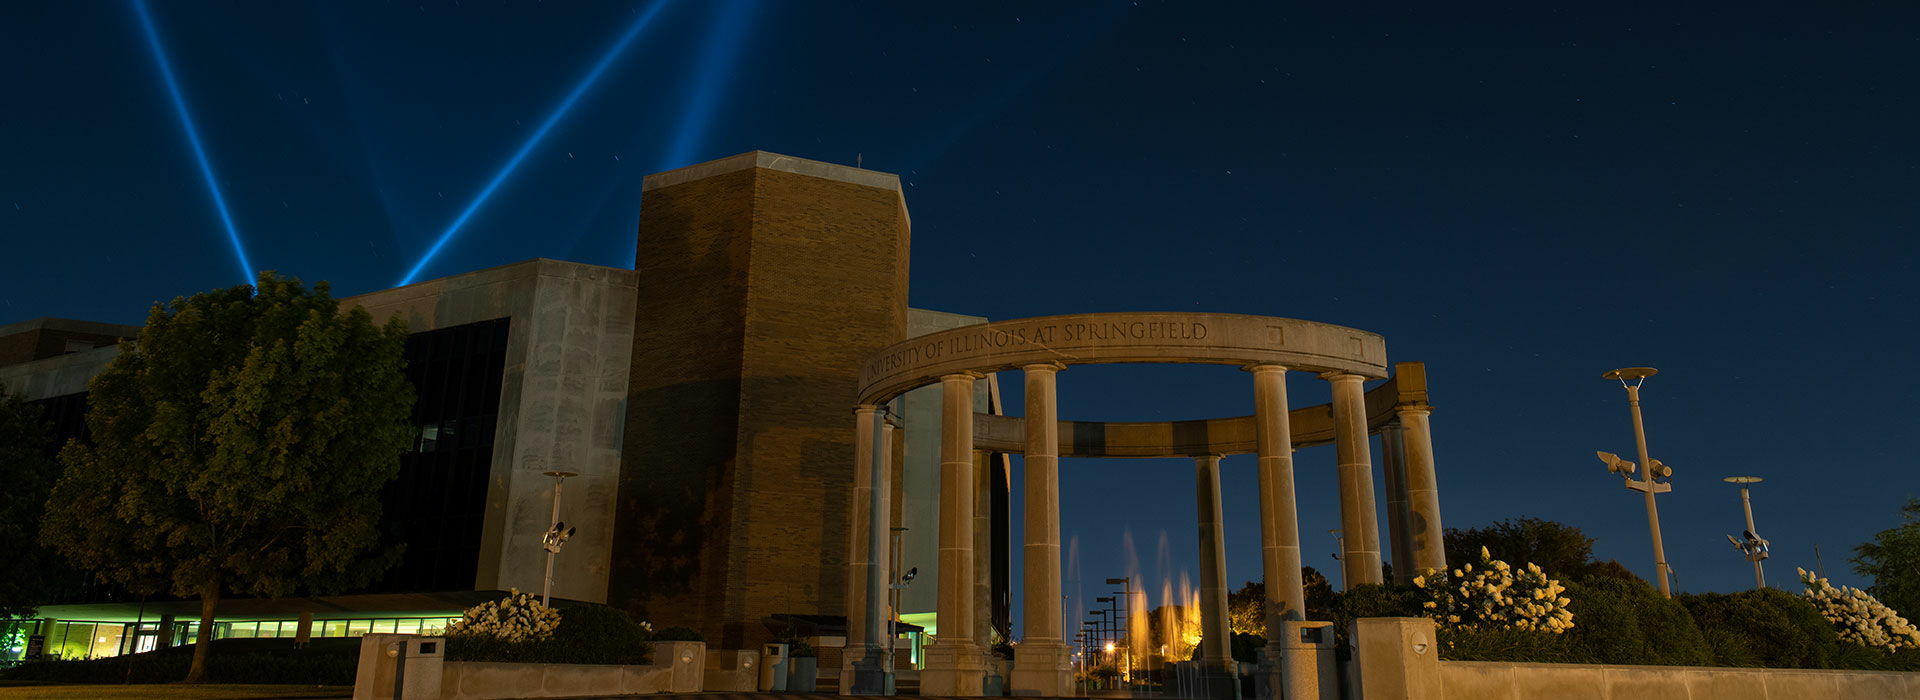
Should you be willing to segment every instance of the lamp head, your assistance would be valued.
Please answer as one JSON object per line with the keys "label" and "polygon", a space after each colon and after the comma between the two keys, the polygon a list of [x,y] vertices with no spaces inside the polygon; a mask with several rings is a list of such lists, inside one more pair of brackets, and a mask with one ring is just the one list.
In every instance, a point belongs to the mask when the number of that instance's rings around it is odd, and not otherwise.
{"label": "lamp head", "polygon": [[1621,459],[1617,454],[1598,450],[1595,455],[1608,467],[1609,472],[1621,474],[1625,479],[1637,471],[1637,465],[1633,461]]}

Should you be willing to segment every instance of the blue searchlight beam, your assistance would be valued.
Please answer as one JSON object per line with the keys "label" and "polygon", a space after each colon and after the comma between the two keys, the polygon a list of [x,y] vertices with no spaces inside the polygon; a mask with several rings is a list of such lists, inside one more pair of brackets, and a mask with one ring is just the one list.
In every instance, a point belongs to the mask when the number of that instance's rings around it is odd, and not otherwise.
{"label": "blue searchlight beam", "polygon": [[185,103],[170,64],[160,43],[155,26],[143,0],[131,0],[143,28],[148,44],[159,68],[180,121],[184,129],[214,203],[219,213],[242,270],[245,283],[254,283],[253,271],[242,245],[232,218]]}
{"label": "blue searchlight beam", "polygon": [[731,69],[740,52],[739,47],[748,33],[751,8],[745,0],[730,0],[717,6],[715,21],[700,60],[701,70],[690,92],[681,123],[674,136],[663,170],[688,166],[704,141],[719,102],[720,88],[730,82]]}
{"label": "blue searchlight beam", "polygon": [[660,0],[650,5],[582,80],[572,90],[538,129],[530,137],[455,220],[438,238],[422,257],[399,282],[399,286],[410,284],[443,247],[447,244],[499,186],[507,179],[527,155],[600,77],[613,62],[668,3],[664,0]]}

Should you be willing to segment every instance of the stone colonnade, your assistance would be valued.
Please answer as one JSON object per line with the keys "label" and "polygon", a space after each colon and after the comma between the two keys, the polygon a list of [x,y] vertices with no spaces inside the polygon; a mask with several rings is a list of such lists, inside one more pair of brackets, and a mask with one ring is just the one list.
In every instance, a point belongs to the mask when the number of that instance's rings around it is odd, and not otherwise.
{"label": "stone colonnade", "polygon": [[[1071,646],[1063,633],[1058,417],[1055,375],[1065,367],[1057,363],[1025,365],[1024,568],[1022,636],[1009,683],[1015,694],[1061,696],[1074,694]],[[984,632],[979,624],[976,531],[979,461],[973,438],[974,372],[941,376],[942,387],[938,620],[962,622],[941,625],[937,643],[928,647],[922,692],[943,695],[978,695],[986,667]],[[1280,629],[1283,621],[1304,620],[1305,607],[1286,377],[1289,369],[1273,363],[1245,367],[1253,375],[1260,534],[1267,599],[1267,628]],[[1439,509],[1426,405],[1396,405],[1396,421],[1380,428],[1389,495],[1388,516],[1396,578],[1410,578],[1415,570],[1445,567],[1439,532]],[[1318,375],[1333,385],[1334,436],[1344,539],[1343,572],[1348,585],[1384,582],[1362,375],[1330,372]],[[1195,456],[1203,641],[1199,658],[1210,686],[1232,689],[1226,675],[1230,663],[1224,530],[1219,481],[1220,455]],[[865,520],[874,430],[873,405],[857,408],[859,449],[854,564],[851,602],[866,601]],[[851,605],[848,649],[870,648],[864,638],[864,608]],[[884,569],[887,557],[872,558]]]}
{"label": "stone colonnade", "polygon": [[[1025,453],[1022,641],[1017,647],[1009,690],[1015,695],[1066,696],[1075,694],[1070,648],[1063,629],[1058,459],[1064,455],[1194,457],[1204,638],[1200,657],[1209,674],[1208,693],[1228,696],[1225,549],[1219,479],[1221,456],[1253,452],[1257,458],[1260,533],[1268,630],[1282,631],[1305,614],[1292,450],[1297,444],[1335,444],[1343,526],[1348,534],[1342,557],[1348,584],[1382,582],[1381,546],[1369,443],[1370,430],[1383,432],[1383,465],[1389,476],[1389,534],[1400,569],[1444,566],[1423,369],[1407,362],[1388,396],[1370,397],[1363,382],[1388,377],[1383,338],[1365,331],[1293,319],[1225,314],[1140,313],[1071,315],[1002,321],[958,328],[901,341],[870,356],[861,375],[861,412],[918,386],[938,381],[942,388],[937,639],[926,651],[920,693],[930,696],[978,696],[982,691],[988,652],[978,613],[975,545],[978,446],[975,441],[974,382],[984,373],[1021,369],[1025,379],[1025,416],[1016,424],[988,421],[995,450]],[[1116,362],[1208,363],[1241,366],[1253,376],[1255,416],[1204,422],[1201,441],[1183,443],[1170,424],[1099,425],[1109,436],[1129,435],[1123,450],[1082,449],[1088,424],[1074,424],[1072,449],[1062,450],[1054,376],[1068,364]],[[1315,414],[1298,417],[1306,432],[1296,436],[1289,413],[1286,378],[1289,371],[1311,372],[1332,384],[1331,425]],[[1295,656],[1309,653],[1300,644],[1268,644],[1261,666],[1273,689]],[[856,613],[885,576],[867,577],[880,564],[856,565],[848,603]],[[862,619],[850,617],[848,653],[871,655],[879,646]],[[885,432],[868,426],[859,435],[861,455]],[[1295,690],[1333,681],[1301,677],[1285,679]],[[853,560],[882,561],[859,545],[857,532]],[[859,468],[890,471],[870,458]],[[856,489],[856,499],[873,497]]]}

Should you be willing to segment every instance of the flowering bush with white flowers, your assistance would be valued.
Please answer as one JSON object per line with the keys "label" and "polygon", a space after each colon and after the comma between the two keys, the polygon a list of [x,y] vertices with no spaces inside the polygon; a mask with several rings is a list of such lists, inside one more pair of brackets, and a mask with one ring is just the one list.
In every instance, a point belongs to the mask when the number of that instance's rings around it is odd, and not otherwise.
{"label": "flowering bush with white flowers", "polygon": [[504,599],[475,606],[465,611],[462,618],[446,628],[445,635],[449,637],[470,636],[492,638],[514,643],[547,640],[560,625],[561,612],[541,604],[538,598],[528,593],[520,593],[515,589]]}
{"label": "flowering bush with white flowers", "polygon": [[1492,559],[1487,549],[1482,546],[1480,562],[1466,564],[1450,573],[1430,569],[1413,581],[1426,597],[1422,604],[1425,613],[1444,629],[1513,629],[1561,634],[1574,626],[1572,613],[1568,608],[1570,600],[1562,595],[1566,590],[1558,580],[1548,578],[1536,564],[1528,563],[1524,569],[1515,569],[1504,561]]}
{"label": "flowering bush with white flowers", "polygon": [[1882,647],[1891,652],[1901,648],[1920,648],[1920,629],[1864,591],[1844,586],[1837,588],[1804,569],[1797,569],[1800,581],[1807,588],[1803,594],[1837,628],[1839,640],[1869,647]]}

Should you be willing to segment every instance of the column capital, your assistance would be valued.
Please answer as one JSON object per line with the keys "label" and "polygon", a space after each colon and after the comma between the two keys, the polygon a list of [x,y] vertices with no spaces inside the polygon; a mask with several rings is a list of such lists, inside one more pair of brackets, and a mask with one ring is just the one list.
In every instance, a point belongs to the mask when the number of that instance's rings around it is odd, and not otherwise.
{"label": "column capital", "polygon": [[1289,368],[1283,365],[1272,363],[1254,363],[1242,367],[1242,370],[1257,374],[1276,371],[1282,373],[1288,372]]}
{"label": "column capital", "polygon": [[1063,371],[1067,368],[1064,363],[1057,361],[1046,362],[1024,365],[1020,368],[1026,372],[1056,372]]}
{"label": "column capital", "polygon": [[1351,381],[1362,382],[1366,381],[1366,377],[1356,374],[1336,370],[1320,373],[1318,378],[1332,382],[1340,382]]}
{"label": "column capital", "polygon": [[956,381],[973,381],[981,379],[986,375],[977,372],[969,371],[964,371],[940,376],[941,382]]}
{"label": "column capital", "polygon": [[853,409],[853,413],[857,415],[870,415],[879,409],[878,405],[870,404],[858,404]]}
{"label": "column capital", "polygon": [[1397,415],[1414,415],[1423,416],[1430,415],[1432,411],[1432,406],[1428,404],[1400,404],[1393,407]]}

